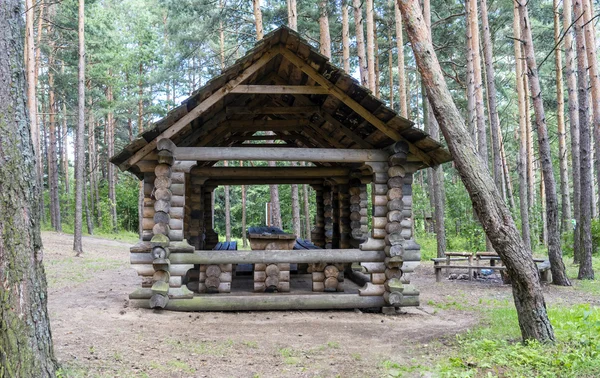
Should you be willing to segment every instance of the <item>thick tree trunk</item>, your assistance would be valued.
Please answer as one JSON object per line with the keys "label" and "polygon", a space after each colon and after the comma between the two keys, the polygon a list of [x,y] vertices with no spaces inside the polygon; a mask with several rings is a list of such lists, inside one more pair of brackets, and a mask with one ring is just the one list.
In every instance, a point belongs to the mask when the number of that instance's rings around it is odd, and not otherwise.
{"label": "thick tree trunk", "polygon": [[579,138],[580,164],[580,223],[579,221],[580,241],[579,270],[578,279],[594,279],[594,274],[592,267],[591,215],[592,209],[592,189],[591,136],[589,122],[588,78],[587,75],[588,63],[587,59],[584,23],[584,17],[580,17],[584,12],[582,0],[574,0],[573,5],[573,13],[576,20],[575,24],[577,48],[578,84],[579,92],[578,96],[579,102]]}
{"label": "thick tree trunk", "polygon": [[486,232],[494,247],[505,263],[513,284],[513,293],[523,339],[535,339],[541,341],[554,340],[553,330],[548,317],[536,265],[525,247],[507,207],[501,198],[483,161],[479,158],[474,144],[446,85],[442,72],[419,7],[418,0],[399,0],[399,4],[407,32],[422,79],[426,87],[430,103],[453,156],[456,166],[469,193]]}
{"label": "thick tree trunk", "polygon": [[377,13],[374,8],[373,16],[374,14],[373,31],[374,41],[373,39],[374,47],[374,59],[375,57],[374,65],[374,69],[375,95],[378,99],[381,98],[380,89],[380,68],[379,49],[377,29]]}
{"label": "thick tree trunk", "polygon": [[546,217],[548,232],[548,252],[554,285],[571,286],[566,274],[562,256],[558,211],[558,202],[549,141],[547,132],[546,119],[534,50],[532,33],[528,13],[527,6],[522,3],[517,2],[521,24],[521,38],[523,42],[530,88],[535,114],[535,120],[538,139],[538,145],[545,189]]}
{"label": "thick tree trunk", "polygon": [[[574,240],[574,263],[578,263],[579,251],[579,239],[580,189],[580,181],[579,177],[580,173],[579,138],[579,122],[576,73],[575,62],[575,55],[573,43],[573,36],[576,30],[572,27],[571,30],[566,32],[564,39],[565,59],[565,70],[568,98],[569,125],[571,141],[571,166],[573,193],[573,217],[575,221]],[[567,30],[571,26],[572,20],[572,4],[571,0],[563,0],[563,30]],[[570,231],[573,226],[569,226]]]}
{"label": "thick tree trunk", "polygon": [[342,7],[341,11],[342,15],[342,66],[344,70],[348,73],[350,73],[350,65],[349,28],[348,0],[342,0]]}
{"label": "thick tree trunk", "polygon": [[527,133],[525,85],[525,79],[523,70],[524,64],[521,44],[520,19],[517,7],[514,7],[513,29],[515,60],[516,84],[518,100],[519,136],[518,166],[519,182],[519,190],[520,210],[522,231],[521,232],[523,240],[528,252],[532,254],[531,234],[529,218],[528,182],[527,177]]}
{"label": "thick tree trunk", "polygon": [[375,59],[375,38],[374,15],[374,0],[366,0],[365,4],[366,8],[366,35],[367,57],[368,85],[369,89],[375,96],[376,92]]}
{"label": "thick tree trunk", "polygon": [[497,95],[494,78],[495,78],[495,71],[493,65],[493,60],[492,43],[488,17],[487,0],[479,0],[481,9],[481,17],[483,33],[483,47],[485,66],[486,70],[487,96],[489,108],[489,117],[493,159],[493,167],[494,181],[499,190],[502,190],[502,178],[503,174],[499,139],[500,131],[500,123],[498,113],[496,97]]}
{"label": "thick tree trunk", "polygon": [[564,92],[563,81],[562,58],[562,54],[560,46],[560,25],[559,0],[554,0],[554,40],[557,47],[555,50],[555,71],[556,81],[557,103],[557,124],[559,151],[559,165],[560,181],[561,203],[561,220],[560,229],[561,233],[567,231],[571,219],[570,208],[568,171],[566,136],[564,113]]}
{"label": "thick tree trunk", "polygon": [[79,0],[78,7],[78,35],[79,49],[78,53],[79,57],[78,66],[78,113],[75,146],[75,211],[74,234],[74,240],[73,249],[78,257],[83,251],[82,245],[83,219],[83,199],[85,182],[84,179],[85,155],[84,143],[85,119],[85,51],[84,28],[84,18],[85,0]]}
{"label": "thick tree trunk", "polygon": [[331,41],[329,27],[329,23],[327,5],[327,0],[319,0],[319,19],[320,41],[320,53],[326,57],[331,58]]}
{"label": "thick tree trunk", "polygon": [[287,0],[288,14],[288,26],[293,30],[297,31],[298,27],[297,26],[297,4],[296,0]]}
{"label": "thick tree trunk", "polygon": [[398,69],[399,85],[398,89],[400,109],[400,115],[405,118],[408,118],[408,104],[406,86],[406,78],[404,56],[404,51],[403,32],[401,14],[396,0],[394,0],[395,22],[396,41],[398,58]]}
{"label": "thick tree trunk", "polygon": [[54,356],[47,306],[47,293],[40,233],[39,182],[36,173],[36,158],[30,132],[26,97],[27,85],[23,62],[23,2],[16,0],[0,1],[0,83],[0,136],[0,223],[0,236],[2,243],[0,258],[0,363],[0,376],[15,377],[54,377],[57,366]]}
{"label": "thick tree trunk", "polygon": [[355,35],[356,39],[358,60],[359,70],[361,85],[365,87],[369,86],[368,77],[367,60],[365,48],[365,40],[363,23],[362,0],[353,0],[354,15],[355,31]]}
{"label": "thick tree trunk", "polygon": [[388,83],[389,91],[389,100],[390,108],[393,109],[395,108],[394,103],[394,86],[393,61],[393,44],[390,25],[388,23],[388,29],[387,27],[388,32],[387,36],[388,46],[388,63],[389,85]]}

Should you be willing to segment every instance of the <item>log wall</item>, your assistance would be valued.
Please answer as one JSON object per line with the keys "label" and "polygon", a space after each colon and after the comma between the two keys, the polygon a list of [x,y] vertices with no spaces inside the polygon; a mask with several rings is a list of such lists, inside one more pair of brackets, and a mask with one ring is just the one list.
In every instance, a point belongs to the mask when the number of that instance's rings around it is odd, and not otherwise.
{"label": "log wall", "polygon": [[325,246],[325,228],[324,230],[325,222],[324,212],[323,193],[324,187],[321,185],[314,185],[312,186],[315,191],[316,205],[316,210],[315,221],[314,226],[311,232],[311,239],[312,243],[319,247],[324,248]]}

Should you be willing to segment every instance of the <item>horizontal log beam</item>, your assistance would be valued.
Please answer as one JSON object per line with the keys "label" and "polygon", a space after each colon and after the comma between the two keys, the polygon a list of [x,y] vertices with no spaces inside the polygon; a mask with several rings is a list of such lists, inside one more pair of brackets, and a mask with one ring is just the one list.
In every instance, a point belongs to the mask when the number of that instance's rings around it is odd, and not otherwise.
{"label": "horizontal log beam", "polygon": [[171,254],[169,258],[172,264],[223,264],[260,263],[264,264],[281,263],[342,263],[365,262],[383,262],[386,258],[384,251],[362,251],[359,249],[319,249],[315,250],[272,250],[228,251],[225,253],[222,251],[196,251],[193,253],[177,253]]}
{"label": "horizontal log beam", "polygon": [[388,158],[388,154],[382,150],[360,149],[332,149],[322,148],[318,149],[308,148],[281,149],[275,148],[265,148],[259,149],[240,147],[177,147],[174,154],[176,160],[185,161],[218,161],[222,160],[281,161],[335,162],[344,163],[386,162]]}
{"label": "horizontal log beam", "polygon": [[[250,186],[253,185],[278,185],[301,184],[314,185],[323,184],[324,180],[323,178],[300,178],[290,179],[283,177],[279,178],[251,180],[250,178],[234,179],[215,178],[206,181],[206,185],[217,186],[231,185],[229,186],[244,185]],[[341,177],[332,177],[328,179],[335,181],[337,179],[341,179]]]}
{"label": "horizontal log beam", "polygon": [[230,93],[237,94],[328,94],[329,92],[327,88],[319,86],[285,85],[239,85],[232,89]]}
{"label": "horizontal log beam", "polygon": [[196,176],[206,177],[211,178],[215,177],[224,178],[251,178],[255,179],[264,178],[272,178],[276,176],[284,176],[287,178],[322,178],[336,176],[347,176],[350,172],[350,168],[334,167],[297,167],[197,167],[192,169],[191,173]]}
{"label": "horizontal log beam", "polygon": [[312,114],[320,111],[320,108],[317,106],[306,106],[284,107],[286,106],[266,107],[256,108],[254,109],[246,107],[238,107],[228,106],[226,109],[226,115],[279,115],[302,114]]}
{"label": "horizontal log beam", "polygon": [[[197,295],[190,299],[170,299],[165,309],[173,311],[235,311],[286,310],[317,310],[338,309],[371,308],[381,307],[386,305],[382,296],[360,296],[356,294],[289,294],[284,295],[268,294],[246,296],[238,295]],[[132,305],[136,307],[149,308],[149,303],[148,299],[137,300],[131,299]]]}
{"label": "horizontal log beam", "polygon": [[219,126],[225,126],[234,129],[239,129],[242,131],[247,131],[244,129],[251,127],[274,127],[274,128],[287,126],[304,127],[309,125],[309,121],[306,119],[291,119],[287,120],[230,120],[222,122]]}

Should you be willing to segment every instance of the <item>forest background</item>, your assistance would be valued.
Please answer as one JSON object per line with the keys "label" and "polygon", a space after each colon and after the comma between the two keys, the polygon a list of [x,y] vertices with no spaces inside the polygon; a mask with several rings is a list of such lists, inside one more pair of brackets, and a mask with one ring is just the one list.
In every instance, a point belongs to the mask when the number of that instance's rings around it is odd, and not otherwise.
{"label": "forest background", "polygon": [[[310,43],[356,77],[393,108],[430,133],[430,117],[414,59],[402,31],[397,10],[392,1],[292,1],[272,0],[262,1],[154,0],[86,1],[85,17],[86,76],[84,220],[89,234],[109,234],[115,238],[136,239],[139,228],[139,181],[130,174],[117,171],[107,160],[147,128],[251,48],[256,41],[257,7],[265,33],[290,22],[290,2],[296,7],[296,29]],[[532,249],[543,252],[548,240],[544,185],[530,95],[521,100],[515,84],[525,79],[515,44],[513,1],[497,0],[486,3],[485,18],[478,7],[452,0],[433,0],[430,5],[433,42],[456,104],[463,113],[518,225],[527,229]],[[73,145],[77,119],[77,61],[78,57],[77,0],[27,2],[35,15],[29,25],[33,38],[36,90],[37,130],[40,139],[43,183],[43,223],[45,228],[72,233],[75,209]],[[565,22],[562,2],[543,0],[529,7],[540,76],[560,212],[563,253],[572,254],[578,191],[573,163],[578,160],[579,144],[573,142],[570,118],[567,110],[568,90],[566,81],[565,41],[575,28]],[[435,204],[435,176],[430,169],[421,171],[415,176],[415,213],[417,237],[427,258],[435,255],[435,232],[445,241],[444,250],[486,251],[486,237],[473,212],[470,199],[452,163],[445,164],[440,172],[441,199]],[[271,201],[269,186],[217,188],[215,196],[215,229],[218,235],[241,239],[244,232],[241,221],[244,211],[247,225],[265,224],[265,204]],[[282,228],[309,239],[306,221],[314,218],[314,194],[309,187],[296,195],[291,185],[278,186]],[[600,155],[596,149],[592,166],[592,237],[595,254],[600,241],[600,224],[598,217],[598,170]],[[492,67],[494,87],[491,91],[485,76]],[[596,146],[600,145],[597,125],[592,126]],[[368,58],[364,47],[372,46],[374,54]],[[298,217],[293,216],[293,208],[302,208]],[[598,18],[591,17],[594,33]],[[367,9],[373,9],[371,25]],[[493,54],[486,56],[486,44]],[[584,93],[591,98],[591,87]],[[226,221],[230,213],[230,232]]]}

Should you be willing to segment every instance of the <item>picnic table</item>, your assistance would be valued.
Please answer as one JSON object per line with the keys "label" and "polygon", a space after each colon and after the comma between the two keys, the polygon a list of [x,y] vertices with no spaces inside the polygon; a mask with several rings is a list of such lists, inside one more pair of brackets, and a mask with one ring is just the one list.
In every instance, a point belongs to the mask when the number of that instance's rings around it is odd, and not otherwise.
{"label": "picnic table", "polygon": [[250,244],[252,250],[292,250],[296,242],[296,235],[284,232],[280,228],[263,226],[264,227],[250,227],[248,230],[248,237]]}

